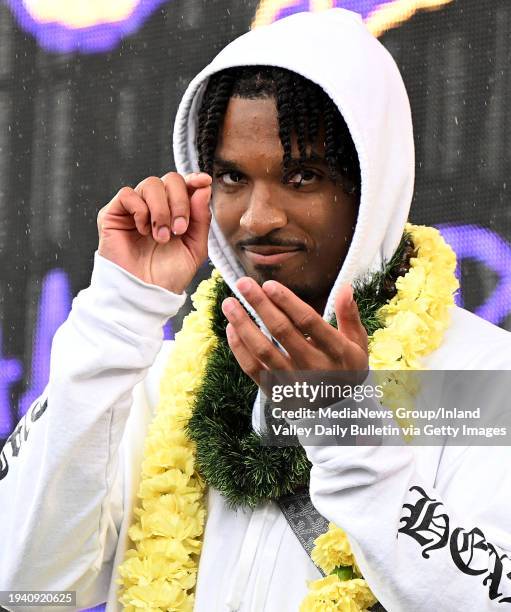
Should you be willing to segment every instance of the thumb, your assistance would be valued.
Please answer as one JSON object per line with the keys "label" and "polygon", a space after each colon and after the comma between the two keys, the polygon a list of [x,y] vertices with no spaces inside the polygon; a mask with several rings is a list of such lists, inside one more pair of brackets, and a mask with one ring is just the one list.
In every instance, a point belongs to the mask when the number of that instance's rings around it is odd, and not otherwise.
{"label": "thumb", "polygon": [[335,310],[339,331],[349,340],[360,346],[363,350],[367,352],[368,341],[366,332],[361,322],[358,307],[354,299],[352,286],[348,284],[341,287],[335,299]]}

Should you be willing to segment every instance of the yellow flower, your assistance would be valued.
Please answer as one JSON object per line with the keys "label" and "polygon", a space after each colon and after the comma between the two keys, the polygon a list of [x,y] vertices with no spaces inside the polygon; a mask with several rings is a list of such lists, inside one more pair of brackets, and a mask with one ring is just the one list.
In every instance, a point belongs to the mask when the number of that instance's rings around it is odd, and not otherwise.
{"label": "yellow flower", "polygon": [[141,540],[138,544],[138,551],[145,557],[151,558],[160,555],[165,557],[168,575],[172,574],[171,567],[174,562],[181,572],[185,568],[193,569],[196,574],[196,562],[193,556],[199,554],[201,549],[201,544],[200,540],[189,539],[185,540],[183,544],[165,537],[160,538],[148,538]]}
{"label": "yellow flower", "polygon": [[412,267],[407,274],[397,279],[395,284],[398,291],[407,296],[408,299],[412,300],[416,300],[419,298],[424,287],[426,276],[426,270],[422,267]]}
{"label": "yellow flower", "polygon": [[458,287],[458,282],[453,275],[457,260],[452,250],[443,240],[435,228],[407,224],[406,229],[410,234],[419,256],[411,259],[411,269],[396,281],[397,294],[377,312],[384,322],[384,327],[377,330],[369,340],[370,354],[370,366],[374,369],[420,369],[420,359],[437,348],[450,321],[449,309],[454,303],[453,294]]}
{"label": "yellow flower", "polygon": [[397,339],[390,337],[384,328],[376,331],[373,335],[369,342],[370,351],[369,354],[369,364],[372,369],[399,369],[399,363],[403,356],[404,350],[401,342]]}
{"label": "yellow flower", "polygon": [[342,581],[335,575],[331,575],[309,583],[309,592],[300,605],[300,612],[364,612],[377,601],[364,579],[354,579],[346,581]]}
{"label": "yellow flower", "polygon": [[163,579],[159,579],[152,582],[151,584],[143,586],[138,585],[130,587],[120,599],[125,611],[142,611],[146,610],[153,611],[158,610],[180,612],[193,612],[193,598],[187,595],[185,591],[180,584],[169,582]]}
{"label": "yellow flower", "polygon": [[344,531],[332,523],[329,523],[328,530],[314,541],[315,545],[311,553],[311,557],[315,564],[321,568],[325,574],[330,574],[337,566],[352,566],[355,562],[348,539]]}

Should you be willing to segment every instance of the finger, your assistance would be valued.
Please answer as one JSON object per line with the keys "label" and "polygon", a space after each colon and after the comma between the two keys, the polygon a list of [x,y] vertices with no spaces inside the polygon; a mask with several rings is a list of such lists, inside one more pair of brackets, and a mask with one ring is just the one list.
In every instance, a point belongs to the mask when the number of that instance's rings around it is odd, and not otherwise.
{"label": "finger", "polygon": [[262,364],[268,369],[281,370],[288,369],[288,361],[286,358],[261,331],[248,315],[236,298],[228,298],[222,302],[222,310],[251,357]]}
{"label": "finger", "polygon": [[196,189],[210,186],[212,183],[212,177],[208,174],[204,172],[195,172],[185,176],[185,182],[187,186],[188,192],[190,196],[194,193]]}
{"label": "finger", "polygon": [[150,213],[150,217],[153,239],[158,242],[165,243],[170,239],[170,225],[171,217],[165,187],[162,181],[156,177],[148,177],[138,184],[135,191],[146,203]]}
{"label": "finger", "polygon": [[349,285],[343,285],[336,296],[335,301],[335,310],[339,329],[348,339],[357,344],[367,352],[368,340],[366,331],[362,324],[357,304],[353,297],[353,288]]}
{"label": "finger", "polygon": [[271,334],[287,351],[291,359],[298,367],[305,366],[311,361],[316,360],[318,356],[317,351],[285,313],[278,307],[270,299],[258,284],[252,278],[244,277],[235,283],[238,289],[259,315]]}
{"label": "finger", "polygon": [[265,369],[265,366],[256,359],[251,354],[247,349],[236,332],[232,324],[228,323],[226,330],[226,334],[229,345],[242,370],[260,387],[260,372]]}
{"label": "finger", "polygon": [[272,301],[272,302],[284,312],[303,335],[310,336],[315,346],[337,359],[342,356],[344,349],[344,342],[341,334],[320,316],[311,306],[307,304],[297,296],[289,289],[276,281],[266,281],[262,286],[263,291]]}
{"label": "finger", "polygon": [[171,213],[171,231],[176,235],[182,235],[187,231],[190,215],[190,199],[186,182],[183,176],[176,172],[169,172],[161,179],[164,184]]}
{"label": "finger", "polygon": [[110,229],[121,230],[130,230],[135,226],[138,232],[142,235],[148,235],[150,232],[150,212],[144,200],[130,187],[123,187],[119,191],[107,206],[100,210],[97,221],[99,233]]}
{"label": "finger", "polygon": [[208,185],[204,187],[195,189],[194,193],[190,196],[190,218],[188,230],[183,237],[183,241],[188,248],[195,254],[200,263],[207,257],[208,236],[211,220],[211,213],[209,205],[211,197],[211,186]]}

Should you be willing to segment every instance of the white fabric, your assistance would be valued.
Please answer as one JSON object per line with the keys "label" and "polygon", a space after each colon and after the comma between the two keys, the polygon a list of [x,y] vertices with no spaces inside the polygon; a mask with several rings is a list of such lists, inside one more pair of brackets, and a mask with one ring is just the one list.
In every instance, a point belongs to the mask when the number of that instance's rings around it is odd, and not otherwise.
{"label": "white fabric", "polygon": [[[162,325],[182,305],[184,298],[144,283],[97,255],[91,286],[76,297],[71,314],[54,338],[49,386],[23,419],[0,456],[0,590],[77,590],[78,610],[108,600],[108,611],[119,610],[115,595],[118,563],[122,562],[138,484],[144,435],[157,401],[157,387],[173,343],[162,343]],[[421,547],[412,537],[395,537],[404,504],[416,500],[412,485],[422,487],[429,497],[442,500],[452,527],[479,528],[499,551],[511,551],[511,450],[506,447],[445,447],[407,448],[306,448],[313,467],[311,474],[311,497],[319,512],[346,529],[368,582],[388,612],[481,611],[507,608],[489,597],[489,584],[483,585],[484,574],[470,575],[458,569],[446,545],[423,557]],[[348,123],[359,153],[362,172],[362,203],[353,243],[336,285],[361,275],[392,253],[402,232],[412,195],[413,149],[409,108],[402,82],[388,53],[369,35],[358,18],[340,9],[321,14],[297,15],[235,41],[189,86],[176,123],[176,157],[180,171],[197,169],[193,147],[194,119],[187,112],[197,107],[202,79],[227,64],[266,63],[290,67],[320,83],[338,104]],[[267,503],[251,511],[230,509],[216,490],[208,491],[208,513],[197,586],[195,612],[295,612],[307,591],[307,582],[320,576],[275,504]],[[457,307],[444,343],[424,364],[431,369],[509,369],[510,335]],[[231,285],[240,271],[216,229],[212,229],[209,254]],[[495,567],[495,555],[479,543],[476,553],[482,571]],[[505,557],[499,592],[510,596],[509,561]]]}

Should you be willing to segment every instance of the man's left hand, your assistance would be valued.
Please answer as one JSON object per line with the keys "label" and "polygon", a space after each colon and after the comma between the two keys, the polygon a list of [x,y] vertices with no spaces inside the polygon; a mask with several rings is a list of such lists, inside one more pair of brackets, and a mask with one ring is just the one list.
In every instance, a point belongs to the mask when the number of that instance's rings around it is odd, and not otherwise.
{"label": "man's left hand", "polygon": [[259,385],[261,370],[281,370],[286,371],[301,370],[352,371],[365,372],[368,368],[368,338],[361,321],[351,286],[345,285],[339,291],[335,301],[335,309],[338,325],[337,329],[324,320],[312,307],[304,302],[285,286],[275,281],[266,281],[261,287],[252,278],[244,277],[237,282],[237,288],[258,314],[271,334],[285,350],[287,355],[277,348],[260,330],[236,298],[227,298],[222,305],[222,309],[229,322],[226,329],[228,343],[243,371]]}

